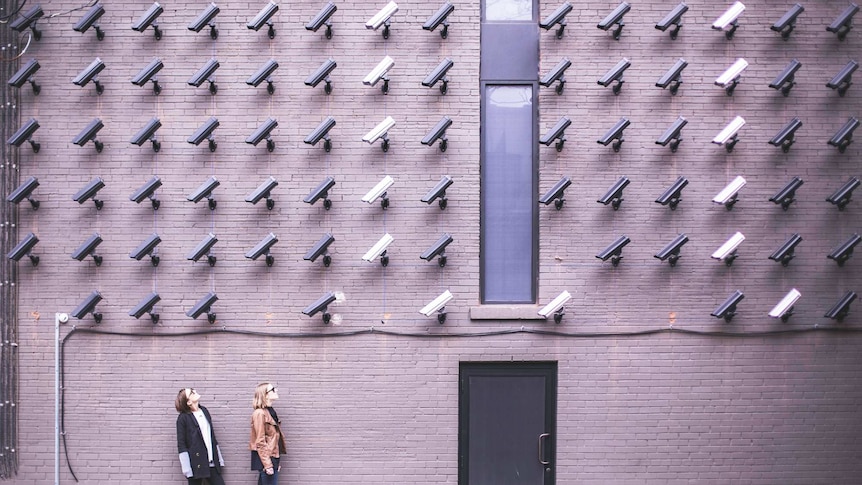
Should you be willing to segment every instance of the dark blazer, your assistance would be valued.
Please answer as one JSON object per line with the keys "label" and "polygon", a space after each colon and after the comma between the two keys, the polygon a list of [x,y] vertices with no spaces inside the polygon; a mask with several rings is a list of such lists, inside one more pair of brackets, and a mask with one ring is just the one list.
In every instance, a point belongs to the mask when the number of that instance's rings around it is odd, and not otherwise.
{"label": "dark blazer", "polygon": [[[184,455],[191,467],[192,476],[187,478],[209,478],[210,472],[208,454],[201,430],[196,418],[189,412],[179,413],[176,424],[177,428],[177,443],[181,465],[184,461]],[[203,406],[199,406],[210,425],[211,442],[213,447],[213,459],[214,465],[220,472],[221,462],[221,456],[213,429],[212,420],[208,410]]]}

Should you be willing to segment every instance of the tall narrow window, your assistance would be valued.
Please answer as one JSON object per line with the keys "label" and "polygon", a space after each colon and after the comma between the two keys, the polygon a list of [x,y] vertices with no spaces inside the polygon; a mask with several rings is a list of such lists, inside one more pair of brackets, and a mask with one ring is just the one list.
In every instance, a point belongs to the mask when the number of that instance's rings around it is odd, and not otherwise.
{"label": "tall narrow window", "polygon": [[538,131],[536,99],[538,62],[537,0],[483,0],[482,12],[480,58],[481,122],[481,212],[480,273],[481,303],[489,304],[535,303],[537,291],[538,259],[538,205],[536,201],[538,189]]}

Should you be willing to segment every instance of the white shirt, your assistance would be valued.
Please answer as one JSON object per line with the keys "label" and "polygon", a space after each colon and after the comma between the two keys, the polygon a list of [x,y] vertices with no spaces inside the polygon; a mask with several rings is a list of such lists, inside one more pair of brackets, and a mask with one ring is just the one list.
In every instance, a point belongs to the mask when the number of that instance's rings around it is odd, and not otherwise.
{"label": "white shirt", "polygon": [[211,438],[211,431],[210,426],[202,410],[200,409],[192,413],[196,418],[202,434],[207,450],[209,463],[213,464],[213,452]]}

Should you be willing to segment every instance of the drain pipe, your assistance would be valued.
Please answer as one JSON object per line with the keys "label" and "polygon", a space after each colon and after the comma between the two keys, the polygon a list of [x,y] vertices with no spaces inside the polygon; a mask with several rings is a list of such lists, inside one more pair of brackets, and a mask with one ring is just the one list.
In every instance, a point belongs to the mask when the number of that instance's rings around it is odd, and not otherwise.
{"label": "drain pipe", "polygon": [[60,384],[60,324],[68,322],[70,316],[65,313],[56,313],[55,316],[55,406],[55,458],[54,485],[60,485],[60,395],[61,391]]}

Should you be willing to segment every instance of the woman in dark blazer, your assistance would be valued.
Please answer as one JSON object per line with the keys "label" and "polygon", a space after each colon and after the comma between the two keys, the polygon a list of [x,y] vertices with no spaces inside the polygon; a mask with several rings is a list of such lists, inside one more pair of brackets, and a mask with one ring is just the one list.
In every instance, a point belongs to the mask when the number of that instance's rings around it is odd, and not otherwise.
{"label": "woman in dark blazer", "polygon": [[189,485],[203,485],[205,479],[212,485],[225,485],[221,475],[224,464],[213,429],[211,417],[207,409],[199,404],[200,396],[194,388],[184,388],[179,391],[174,405],[179,413],[176,424],[177,428],[177,441],[179,456],[183,474],[187,477]]}

